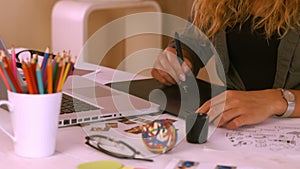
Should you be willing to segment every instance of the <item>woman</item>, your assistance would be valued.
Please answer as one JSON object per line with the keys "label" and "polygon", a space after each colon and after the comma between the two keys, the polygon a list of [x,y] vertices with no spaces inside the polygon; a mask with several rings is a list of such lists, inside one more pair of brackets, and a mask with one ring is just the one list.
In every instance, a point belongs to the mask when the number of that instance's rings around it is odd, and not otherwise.
{"label": "woman", "polygon": [[[199,108],[198,112],[211,114],[220,111],[222,105],[225,105],[223,109],[221,118],[217,126],[222,126],[228,129],[235,129],[242,126],[254,124],[262,122],[272,115],[284,117],[300,117],[300,4],[300,0],[195,0],[192,12],[193,20],[193,24],[201,30],[213,43],[218,53],[223,65],[226,78],[226,83],[228,90],[208,101]],[[183,48],[184,63],[181,67],[175,56],[176,50],[171,46],[166,48],[165,52],[157,57],[152,70],[152,76],[165,85],[174,85],[179,79],[184,82],[186,66],[192,69],[195,74],[207,63],[202,63],[199,59],[186,48]]]}

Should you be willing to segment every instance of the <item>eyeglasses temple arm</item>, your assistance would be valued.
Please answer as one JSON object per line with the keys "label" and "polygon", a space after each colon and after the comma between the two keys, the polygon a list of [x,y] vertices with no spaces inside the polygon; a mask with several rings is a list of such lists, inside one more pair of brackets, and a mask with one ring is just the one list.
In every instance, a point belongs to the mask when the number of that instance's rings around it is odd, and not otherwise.
{"label": "eyeglasses temple arm", "polygon": [[138,160],[151,162],[155,161],[153,159],[143,158],[138,158],[135,157],[131,159]]}

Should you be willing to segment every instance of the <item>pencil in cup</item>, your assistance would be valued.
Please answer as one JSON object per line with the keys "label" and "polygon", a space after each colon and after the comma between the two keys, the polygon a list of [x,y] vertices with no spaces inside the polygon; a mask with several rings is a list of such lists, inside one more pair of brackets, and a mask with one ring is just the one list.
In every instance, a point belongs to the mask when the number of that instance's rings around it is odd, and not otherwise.
{"label": "pencil in cup", "polygon": [[42,72],[39,66],[37,64],[36,68],[36,72],[37,82],[39,93],[40,94],[44,94],[44,85]]}
{"label": "pencil in cup", "polygon": [[33,71],[31,67],[32,66],[31,63],[25,63],[25,61],[22,61],[22,68],[24,73],[25,79],[27,86],[27,87],[29,94],[38,94],[37,86],[35,81],[34,80],[33,76],[35,73],[34,69]]}
{"label": "pencil in cup", "polygon": [[1,51],[0,66],[2,74],[1,76],[6,85],[8,90],[15,92],[22,93],[23,91],[21,87],[21,85],[18,80],[13,74],[12,60],[11,60],[5,55],[4,51]]}
{"label": "pencil in cup", "polygon": [[72,69],[73,66],[75,61],[71,59],[71,56],[64,53],[61,55],[59,54],[55,56],[55,58],[50,57],[47,61],[45,73],[47,74],[46,79],[42,78],[48,82],[46,83],[42,83],[45,84],[48,86],[44,86],[44,93],[46,90],[46,93],[53,93],[62,91],[63,86],[68,76],[69,75],[70,75],[73,70]]}
{"label": "pencil in cup", "polygon": [[0,62],[1,66],[0,64],[0,77],[3,79],[4,83],[9,91],[14,91],[14,92],[16,91],[12,84],[12,83],[6,72],[7,71],[3,68],[3,64],[4,63]]}
{"label": "pencil in cup", "polygon": [[[54,60],[51,56],[51,54],[47,53],[48,56],[44,61],[40,67],[37,60],[38,58],[36,55],[28,61],[22,60],[22,63],[21,63],[24,74],[25,79],[27,88],[27,91],[23,91],[21,87],[20,82],[16,79],[14,75],[13,64],[14,64],[12,59],[11,61],[8,57],[4,56],[4,52],[2,50],[0,57],[0,77],[3,79],[4,83],[9,91],[20,93],[28,92],[30,94],[40,94],[60,92],[61,91],[66,80],[68,76],[73,73],[74,60],[72,59],[70,55],[66,55],[60,56],[58,54]],[[43,75],[43,68],[45,73]]]}
{"label": "pencil in cup", "polygon": [[52,67],[52,61],[50,60],[46,61],[48,62],[47,65],[47,78],[48,82],[47,85],[48,83],[47,87],[47,91],[48,93],[52,93],[53,91],[53,78],[52,74],[53,76]]}

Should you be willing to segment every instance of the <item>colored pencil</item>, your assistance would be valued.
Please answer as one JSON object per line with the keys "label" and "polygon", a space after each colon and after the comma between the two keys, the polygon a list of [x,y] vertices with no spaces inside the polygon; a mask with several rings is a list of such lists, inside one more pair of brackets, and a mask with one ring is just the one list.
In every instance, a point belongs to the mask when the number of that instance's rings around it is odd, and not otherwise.
{"label": "colored pencil", "polygon": [[17,78],[17,74],[16,59],[16,55],[15,50],[13,47],[11,50],[11,55],[12,65],[12,69],[13,75],[15,79],[19,79]]}
{"label": "colored pencil", "polygon": [[38,93],[37,81],[36,74],[36,66],[37,64],[35,58],[31,58],[30,66],[31,64],[30,68],[31,66],[32,83],[36,84],[34,86],[36,92]]}
{"label": "colored pencil", "polygon": [[3,65],[3,69],[5,69],[6,74],[9,78],[11,80],[9,80],[12,84],[13,85],[12,89],[16,89],[16,92],[21,93],[23,93],[23,91],[17,77],[14,76],[13,73],[12,63],[9,58],[5,55],[4,51],[2,49],[0,56],[1,54],[1,57]]}
{"label": "colored pencil", "polygon": [[71,64],[70,68],[69,75],[73,75],[74,69],[74,65],[76,61],[77,58],[76,57],[72,57],[71,60]]}
{"label": "colored pencil", "polygon": [[47,91],[48,93],[52,93],[53,91],[53,79],[52,72],[53,74],[52,69],[52,61],[50,60],[48,60],[47,69],[47,78],[48,82],[47,87]]}
{"label": "colored pencil", "polygon": [[61,69],[60,74],[55,75],[58,76],[59,76],[58,82],[56,90],[56,92],[60,92],[62,88],[61,89],[62,84],[63,76],[65,69],[65,65],[64,61],[62,61],[62,65]]}
{"label": "colored pencil", "polygon": [[2,65],[0,68],[0,77],[2,78],[5,85],[9,91],[12,91],[12,89],[9,83],[8,79],[7,79],[3,69],[2,70]]}
{"label": "colored pencil", "polygon": [[71,63],[69,60],[67,63],[67,66],[66,66],[62,81],[60,88],[60,90],[62,90],[63,86],[68,75],[70,70]]}
{"label": "colored pencil", "polygon": [[10,59],[5,55],[3,56],[1,53],[2,57],[2,62],[6,64],[8,68],[9,71],[12,71],[12,68]]}
{"label": "colored pencil", "polygon": [[33,94],[38,94],[39,92],[38,93],[38,88],[36,78],[35,68],[34,70],[33,66],[35,66],[35,64],[31,65],[33,64],[29,63],[27,64],[26,65],[26,66],[28,70],[29,79],[32,86]]}
{"label": "colored pencil", "polygon": [[36,64],[38,64],[38,56],[39,55],[35,54],[33,56],[35,63]]}
{"label": "colored pencil", "polygon": [[59,56],[55,56],[58,58],[54,59],[53,68],[52,67],[53,71],[52,75],[53,77],[53,84],[55,84],[55,79],[57,72],[59,66],[60,58]]}
{"label": "colored pencil", "polygon": [[[24,91],[30,94],[39,94],[59,92],[61,91],[66,80],[69,75],[73,73],[74,62],[70,55],[70,52],[63,52],[62,55],[56,55],[55,60],[49,52],[49,48],[47,48],[45,52],[44,58],[41,67],[38,63],[38,58],[37,54],[33,54],[33,55],[27,63],[23,60],[21,64],[23,71],[28,90]],[[24,93],[20,83],[18,80],[16,62],[17,58],[16,57],[15,49],[13,47],[11,50],[12,55],[12,59],[8,58],[3,51],[0,51],[0,77],[2,78],[7,89],[13,92]]]}
{"label": "colored pencil", "polygon": [[53,92],[54,90],[56,92],[57,91],[57,87],[59,82],[59,79],[61,72],[63,64],[63,61],[61,60],[59,60],[57,69],[55,74],[56,75],[52,77],[54,77],[54,84],[53,82],[54,86]]}
{"label": "colored pencil", "polygon": [[22,67],[25,78],[26,81],[29,94],[34,94],[33,85],[30,77],[29,70],[25,62],[23,60],[22,63]]}
{"label": "colored pencil", "polygon": [[44,89],[42,77],[42,73],[40,68],[37,64],[36,68],[36,72],[37,80],[38,84],[39,94],[44,94]]}
{"label": "colored pencil", "polygon": [[42,72],[41,72],[44,77],[44,75],[46,69],[47,61],[50,56],[49,48],[46,48],[44,57],[41,68],[42,70]]}
{"label": "colored pencil", "polygon": [[3,70],[7,80],[8,80],[9,84],[10,85],[13,92],[16,92],[16,89],[13,84],[11,79],[8,74],[5,68],[6,65],[7,67],[6,63],[3,63],[1,66]]}
{"label": "colored pencil", "polygon": [[10,68],[9,68],[8,64],[4,64],[4,69],[6,70],[7,74],[11,81],[17,93],[23,93],[23,91],[19,82],[18,79],[15,79]]}

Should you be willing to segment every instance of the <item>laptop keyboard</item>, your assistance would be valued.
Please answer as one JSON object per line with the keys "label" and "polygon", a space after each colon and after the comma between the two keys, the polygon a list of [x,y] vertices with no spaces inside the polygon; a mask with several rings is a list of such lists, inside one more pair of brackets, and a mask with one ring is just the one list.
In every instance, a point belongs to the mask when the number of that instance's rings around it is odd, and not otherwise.
{"label": "laptop keyboard", "polygon": [[70,96],[65,94],[63,94],[62,98],[61,109],[60,114],[67,114],[71,113],[87,111],[92,110],[98,110],[99,108],[85,102]]}

